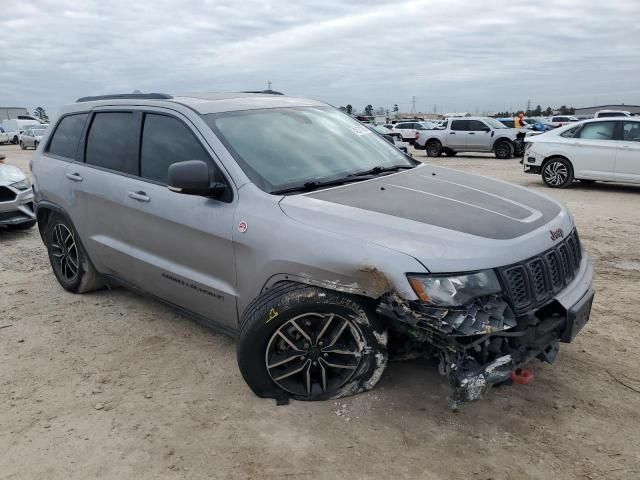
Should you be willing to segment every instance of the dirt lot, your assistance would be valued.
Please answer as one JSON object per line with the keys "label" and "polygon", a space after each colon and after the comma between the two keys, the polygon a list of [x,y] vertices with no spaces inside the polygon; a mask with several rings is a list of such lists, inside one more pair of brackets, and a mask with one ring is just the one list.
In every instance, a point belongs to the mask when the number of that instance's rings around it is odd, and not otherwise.
{"label": "dirt lot", "polygon": [[[597,184],[556,191],[545,188],[538,177],[523,175],[517,160],[501,161],[485,156],[436,159],[438,164],[513,181],[553,196],[567,204],[576,216],[582,240],[595,261],[597,294],[591,321],[575,343],[563,346],[555,366],[534,364],[535,384],[494,389],[485,400],[467,405],[456,415],[448,410],[447,384],[431,365],[420,361],[392,364],[375,391],[336,402],[316,403],[294,402],[286,407],[255,397],[244,383],[236,366],[234,341],[203,328],[162,305],[120,289],[77,296],[64,292],[54,278],[36,228],[23,234],[0,231],[0,479],[171,478],[296,478],[545,479],[640,479],[640,348],[640,213],[640,187]],[[31,152],[21,152],[16,146],[0,146],[8,161],[27,171]]]}

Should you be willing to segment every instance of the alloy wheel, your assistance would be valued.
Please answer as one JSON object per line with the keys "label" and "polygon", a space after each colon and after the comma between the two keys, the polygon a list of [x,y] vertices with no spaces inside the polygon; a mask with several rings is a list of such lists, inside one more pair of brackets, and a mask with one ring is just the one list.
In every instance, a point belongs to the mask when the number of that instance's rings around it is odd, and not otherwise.
{"label": "alloy wheel", "polygon": [[352,321],[333,313],[306,313],[288,320],[273,333],[268,344],[265,357],[266,367],[270,377],[279,387],[288,392],[301,397],[310,397],[336,391],[349,381],[359,366],[363,357],[365,343],[359,330]]}
{"label": "alloy wheel", "polygon": [[53,228],[51,245],[53,258],[56,264],[57,270],[67,282],[73,282],[77,277],[79,273],[79,258],[78,251],[74,236],[67,226],[63,224],[56,224]]}
{"label": "alloy wheel", "polygon": [[552,186],[560,186],[566,182],[569,174],[568,169],[563,163],[555,161],[556,162],[551,162],[546,165],[543,173],[545,181]]}

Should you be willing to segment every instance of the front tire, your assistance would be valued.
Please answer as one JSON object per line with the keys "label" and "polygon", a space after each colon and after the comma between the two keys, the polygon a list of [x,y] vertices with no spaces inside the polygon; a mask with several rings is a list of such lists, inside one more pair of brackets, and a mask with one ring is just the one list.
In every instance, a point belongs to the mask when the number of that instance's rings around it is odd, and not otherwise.
{"label": "front tire", "polygon": [[494,147],[494,151],[496,158],[501,159],[510,159],[513,155],[514,149],[512,144],[505,140],[503,140],[496,143]]}
{"label": "front tire", "polygon": [[549,188],[565,188],[571,185],[573,181],[573,169],[571,164],[566,158],[553,158],[544,165],[541,173],[543,181]]}
{"label": "front tire", "polygon": [[372,389],[381,377],[387,362],[387,334],[376,314],[364,301],[356,297],[311,286],[290,282],[282,282],[260,296],[248,306],[242,318],[237,353],[238,364],[244,379],[255,394],[261,397],[272,398],[291,397],[298,400],[313,401],[345,397]]}
{"label": "front tire", "polygon": [[26,147],[22,141],[19,142],[20,147],[22,150],[26,150]]}
{"label": "front tire", "polygon": [[103,284],[99,276],[78,240],[75,230],[65,218],[58,214],[53,214],[48,223],[44,238],[53,272],[61,286],[66,290],[73,293],[83,293],[100,288]]}
{"label": "front tire", "polygon": [[426,144],[425,148],[428,157],[437,157],[441,156],[442,152],[442,144],[437,140],[429,140]]}

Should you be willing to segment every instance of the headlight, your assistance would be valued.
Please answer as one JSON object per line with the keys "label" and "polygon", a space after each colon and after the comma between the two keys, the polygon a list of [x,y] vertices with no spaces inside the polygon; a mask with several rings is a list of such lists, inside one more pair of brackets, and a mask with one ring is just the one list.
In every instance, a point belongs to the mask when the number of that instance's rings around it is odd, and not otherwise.
{"label": "headlight", "polygon": [[464,306],[477,297],[498,293],[502,290],[498,278],[493,270],[487,270],[474,273],[454,275],[407,276],[413,289],[420,300],[430,305],[447,307]]}
{"label": "headlight", "polygon": [[32,186],[31,185],[28,179],[24,178],[26,179],[11,184],[11,186],[19,190],[23,191],[28,189]]}

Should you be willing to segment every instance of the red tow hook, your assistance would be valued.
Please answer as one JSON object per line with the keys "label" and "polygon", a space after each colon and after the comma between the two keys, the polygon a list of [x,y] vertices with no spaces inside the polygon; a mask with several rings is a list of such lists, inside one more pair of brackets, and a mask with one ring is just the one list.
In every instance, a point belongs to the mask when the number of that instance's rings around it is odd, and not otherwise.
{"label": "red tow hook", "polygon": [[513,370],[511,374],[511,378],[515,383],[523,385],[528,385],[532,383],[534,379],[534,373],[527,369],[518,368]]}

